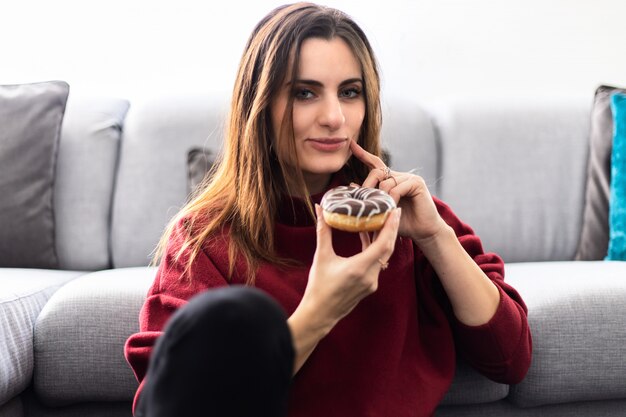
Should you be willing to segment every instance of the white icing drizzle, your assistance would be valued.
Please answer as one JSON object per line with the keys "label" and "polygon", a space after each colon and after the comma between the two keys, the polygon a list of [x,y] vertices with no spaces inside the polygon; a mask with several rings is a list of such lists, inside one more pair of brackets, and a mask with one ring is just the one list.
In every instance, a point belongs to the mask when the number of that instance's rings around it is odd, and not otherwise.
{"label": "white icing drizzle", "polygon": [[369,218],[377,214],[384,213],[396,207],[395,201],[389,194],[379,189],[366,187],[344,186],[339,186],[326,192],[321,201],[321,208],[328,212],[345,214],[359,218],[365,215]]}

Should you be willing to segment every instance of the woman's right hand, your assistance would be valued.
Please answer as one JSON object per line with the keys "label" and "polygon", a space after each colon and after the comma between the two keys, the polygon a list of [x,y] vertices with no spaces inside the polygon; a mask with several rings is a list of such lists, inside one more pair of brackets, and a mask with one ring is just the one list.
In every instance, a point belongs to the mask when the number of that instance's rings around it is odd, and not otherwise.
{"label": "woman's right hand", "polygon": [[316,204],[317,224],[317,246],[304,295],[297,309],[288,320],[291,330],[296,354],[295,373],[306,360],[317,344],[336,324],[340,320],[353,310],[360,301],[377,289],[380,270],[392,255],[397,237],[401,210],[396,208],[388,217],[382,229],[374,235],[373,242],[367,233],[360,233],[363,251],[348,258],[337,255],[332,246],[332,229],[324,221],[321,208]]}

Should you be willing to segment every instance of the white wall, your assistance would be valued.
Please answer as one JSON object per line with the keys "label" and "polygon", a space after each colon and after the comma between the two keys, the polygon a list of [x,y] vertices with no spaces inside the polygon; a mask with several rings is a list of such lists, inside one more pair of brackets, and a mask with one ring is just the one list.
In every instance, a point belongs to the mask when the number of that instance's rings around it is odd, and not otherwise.
{"label": "white wall", "polygon": [[[526,96],[591,95],[599,83],[626,85],[626,59],[624,21],[626,2],[622,0],[392,0],[373,1],[353,0],[328,0],[323,3],[343,10],[352,15],[368,34],[378,56],[382,70],[384,93],[423,101],[450,95]],[[132,99],[159,94],[214,91],[229,96],[238,61],[248,35],[255,24],[267,11],[284,2],[271,0],[249,1],[172,0],[36,1],[0,0],[0,84],[56,79],[68,80],[74,93],[115,95]]]}

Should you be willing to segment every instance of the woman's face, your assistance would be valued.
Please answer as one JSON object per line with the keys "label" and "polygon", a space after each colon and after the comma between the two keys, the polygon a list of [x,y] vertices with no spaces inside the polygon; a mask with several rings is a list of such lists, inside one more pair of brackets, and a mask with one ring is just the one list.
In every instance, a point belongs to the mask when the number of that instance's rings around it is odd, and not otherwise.
{"label": "woman's face", "polygon": [[[287,79],[271,106],[273,132],[279,132],[289,97],[292,92],[292,82],[295,89],[293,105],[293,129],[297,156],[306,184],[312,194],[323,191],[329,181],[331,174],[340,170],[350,157],[349,139],[357,141],[365,113],[362,72],[359,62],[343,39],[337,37],[331,40],[312,38],[305,40],[301,46],[298,78],[294,80]],[[279,156],[288,164],[294,166],[295,160],[290,158],[283,149]]]}

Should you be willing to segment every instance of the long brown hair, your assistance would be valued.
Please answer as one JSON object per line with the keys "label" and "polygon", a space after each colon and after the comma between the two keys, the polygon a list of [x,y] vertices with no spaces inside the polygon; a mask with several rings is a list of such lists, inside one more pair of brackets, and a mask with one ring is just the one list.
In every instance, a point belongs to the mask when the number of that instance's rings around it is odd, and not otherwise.
{"label": "long brown hair", "polygon": [[[301,46],[304,40],[311,38],[332,39],[339,36],[349,45],[362,68],[366,111],[359,137],[359,144],[373,154],[380,155],[379,137],[381,124],[379,73],[372,49],[364,33],[354,21],[341,11],[309,3],[297,3],[276,8],[258,23],[248,41],[243,54],[234,86],[223,151],[201,188],[170,222],[157,247],[153,263],[157,263],[178,223],[183,219],[185,225],[183,243],[174,256],[185,263],[185,276],[205,243],[213,236],[218,235],[227,224],[229,228],[229,280],[232,276],[237,259],[242,256],[247,266],[246,281],[251,285],[260,260],[285,266],[290,261],[279,258],[274,252],[274,235],[275,215],[282,195],[292,195],[285,180],[287,175],[296,180],[298,195],[309,195],[303,176],[297,165],[294,169],[280,159],[273,148],[284,146],[296,156],[292,125],[293,93],[289,100],[282,125],[288,127],[287,143],[274,143],[284,136],[272,131],[270,104],[287,77],[296,78]],[[343,169],[348,180],[361,183],[367,175],[369,168],[352,156]],[[310,215],[315,218],[312,206],[307,199]]]}

